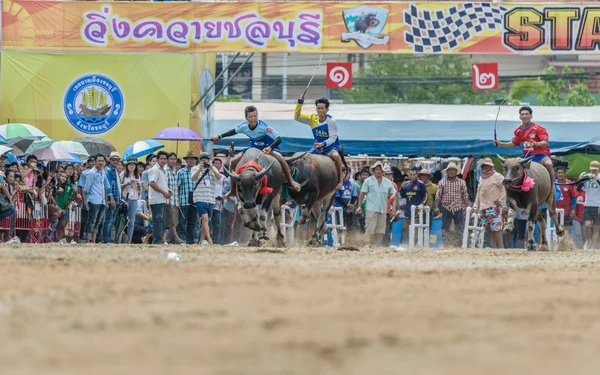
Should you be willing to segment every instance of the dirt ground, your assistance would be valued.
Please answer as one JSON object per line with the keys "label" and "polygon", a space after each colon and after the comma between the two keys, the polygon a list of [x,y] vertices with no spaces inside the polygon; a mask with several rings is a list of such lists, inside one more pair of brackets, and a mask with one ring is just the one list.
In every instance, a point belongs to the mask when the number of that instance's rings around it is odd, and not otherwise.
{"label": "dirt ground", "polygon": [[435,374],[599,374],[600,366],[600,251],[526,252],[518,250],[487,250],[439,249],[400,251],[380,248],[355,251],[299,248],[284,250],[231,247],[169,247],[183,257],[178,263],[160,256],[160,247],[106,247],[1,245],[0,250],[0,366],[6,374]]}

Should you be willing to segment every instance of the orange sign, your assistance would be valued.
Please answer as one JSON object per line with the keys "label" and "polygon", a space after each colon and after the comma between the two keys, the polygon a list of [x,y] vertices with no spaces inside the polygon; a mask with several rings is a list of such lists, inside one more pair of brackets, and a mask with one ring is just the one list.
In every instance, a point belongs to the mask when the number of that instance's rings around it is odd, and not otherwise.
{"label": "orange sign", "polygon": [[448,2],[392,2],[386,3],[312,2],[238,2],[216,3],[190,2],[83,2],[4,0],[2,18],[2,49],[9,50],[112,52],[245,52],[418,53],[519,54],[600,53],[600,34],[597,30],[600,19],[600,7],[595,3],[551,3],[547,4]]}

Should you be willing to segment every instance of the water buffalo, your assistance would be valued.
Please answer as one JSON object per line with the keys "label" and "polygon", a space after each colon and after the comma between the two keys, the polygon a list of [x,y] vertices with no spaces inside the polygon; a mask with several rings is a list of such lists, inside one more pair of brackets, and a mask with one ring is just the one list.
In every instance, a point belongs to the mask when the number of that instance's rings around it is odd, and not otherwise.
{"label": "water buffalo", "polygon": [[557,219],[556,210],[556,193],[553,181],[546,167],[536,162],[532,162],[532,157],[523,159],[516,158],[505,159],[497,155],[504,168],[504,184],[507,196],[507,203],[509,207],[508,218],[505,230],[513,231],[515,214],[518,208],[528,210],[529,214],[527,221],[528,245],[528,250],[536,251],[536,244],[534,240],[534,223],[537,221],[542,239],[540,250],[548,250],[547,241],[544,234],[545,233],[546,223],[539,207],[545,204],[556,229],[557,236],[562,236],[565,232]]}
{"label": "water buffalo", "polygon": [[[237,181],[238,210],[243,220],[244,226],[254,231],[249,246],[260,246],[260,240],[269,240],[266,225],[269,208],[273,209],[274,223],[279,223],[281,210],[280,201],[282,185],[285,179],[281,166],[274,157],[264,154],[259,149],[249,148],[240,161],[236,172],[225,170],[226,174]],[[276,224],[277,230],[277,236],[276,240],[277,246],[284,246],[284,240],[280,226]],[[261,205],[260,214],[257,215],[256,206]],[[262,185],[264,176],[266,176],[266,186]]]}
{"label": "water buffalo", "polygon": [[[297,180],[301,182],[301,190],[297,192],[290,189],[289,193],[292,199],[299,205],[305,205],[298,223],[302,225],[307,222],[308,215],[312,212],[317,221],[315,231],[308,243],[309,246],[320,246],[324,233],[326,220],[328,212],[332,205],[337,191],[336,187],[340,179],[334,161],[328,156],[303,153],[296,153],[291,158],[287,158],[286,161],[290,166],[293,175],[298,174]],[[343,149],[339,151],[344,165],[346,164],[343,155]]]}

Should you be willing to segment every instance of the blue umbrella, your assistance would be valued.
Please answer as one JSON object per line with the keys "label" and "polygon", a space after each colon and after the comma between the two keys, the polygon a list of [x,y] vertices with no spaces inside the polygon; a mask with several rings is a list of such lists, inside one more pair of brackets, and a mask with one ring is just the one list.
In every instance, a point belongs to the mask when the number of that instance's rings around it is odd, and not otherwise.
{"label": "blue umbrella", "polygon": [[154,140],[142,140],[144,141],[139,141],[129,146],[125,151],[123,155],[123,159],[127,159],[128,157],[133,156],[137,158],[151,154],[160,149],[164,147],[164,144]]}

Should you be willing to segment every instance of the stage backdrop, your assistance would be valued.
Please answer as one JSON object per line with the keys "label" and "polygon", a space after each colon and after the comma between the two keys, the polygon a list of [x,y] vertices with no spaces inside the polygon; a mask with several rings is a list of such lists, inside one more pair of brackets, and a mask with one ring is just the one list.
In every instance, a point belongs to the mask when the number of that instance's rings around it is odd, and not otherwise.
{"label": "stage backdrop", "polygon": [[239,52],[422,53],[517,54],[600,53],[600,8],[597,3],[553,2],[549,3],[471,2],[456,1],[442,2],[379,2],[375,3],[319,1],[299,2],[130,2],[3,0],[3,50],[117,52],[138,52],[141,48],[146,52]]}
{"label": "stage backdrop", "polygon": [[[111,142],[121,152],[134,141],[150,138],[163,128],[179,125],[203,132],[197,120],[202,118],[202,105],[192,116],[189,111],[194,78],[191,58],[196,66],[214,74],[215,54],[193,56],[188,54],[65,54],[2,52],[0,123],[12,122],[29,123],[41,129],[53,140],[66,140],[86,136],[96,136]],[[175,149],[173,142],[167,142],[168,149]],[[182,147],[187,148],[187,141]]]}

